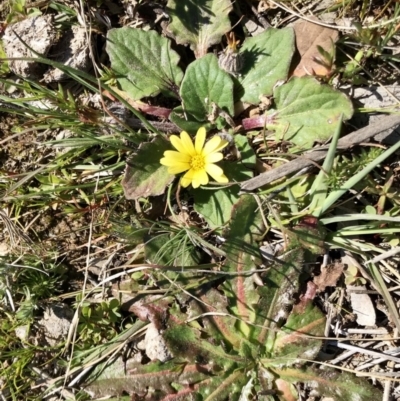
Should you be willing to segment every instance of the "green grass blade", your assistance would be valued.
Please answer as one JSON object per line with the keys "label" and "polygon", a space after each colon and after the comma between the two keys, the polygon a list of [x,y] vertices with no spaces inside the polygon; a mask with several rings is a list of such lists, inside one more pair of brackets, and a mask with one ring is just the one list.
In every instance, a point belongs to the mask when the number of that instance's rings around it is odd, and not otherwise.
{"label": "green grass blade", "polygon": [[370,220],[379,222],[383,222],[400,223],[400,217],[394,217],[385,215],[365,214],[354,213],[354,214],[341,215],[323,218],[320,219],[320,222],[325,225],[340,222],[354,221],[361,220]]}
{"label": "green grass blade", "polygon": [[389,311],[398,331],[400,331],[400,317],[397,308],[382,276],[379,270],[375,264],[368,264],[367,267],[372,277],[374,278],[376,286],[380,289],[381,294],[384,299]]}
{"label": "green grass blade", "polygon": [[387,158],[397,151],[400,147],[400,141],[394,145],[383,153],[367,166],[362,170],[343,184],[341,188],[329,194],[321,209],[320,215],[324,213],[344,194],[366,176],[375,168],[380,164]]}
{"label": "green grass blade", "polygon": [[331,171],[333,165],[337,147],[342,125],[342,120],[343,116],[341,115],[339,123],[337,128],[332,138],[331,144],[330,144],[327,155],[323,164],[323,166],[313,184],[310,190],[311,204],[310,202],[309,210],[313,216],[319,218],[322,213],[327,196],[329,185],[328,181],[327,176]]}

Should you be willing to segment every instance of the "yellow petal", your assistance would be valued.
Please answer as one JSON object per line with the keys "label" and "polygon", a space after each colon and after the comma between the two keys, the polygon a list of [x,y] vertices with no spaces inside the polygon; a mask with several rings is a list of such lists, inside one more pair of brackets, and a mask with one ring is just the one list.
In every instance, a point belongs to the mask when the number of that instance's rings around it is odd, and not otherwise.
{"label": "yellow petal", "polygon": [[183,187],[188,187],[192,182],[194,171],[195,170],[191,169],[181,178],[180,182]]}
{"label": "yellow petal", "polygon": [[220,182],[222,181],[219,181],[219,177],[224,176],[225,178],[223,170],[218,166],[214,164],[207,164],[205,168],[207,173],[215,180],[215,181]]}
{"label": "yellow petal", "polygon": [[160,164],[164,165],[165,166],[169,166],[174,164],[175,163],[168,158],[163,158],[161,159],[160,160]]}
{"label": "yellow petal", "polygon": [[181,177],[180,182],[181,186],[185,188],[189,186],[190,185],[192,181],[190,179],[183,177]]}
{"label": "yellow petal", "polygon": [[185,171],[190,169],[190,165],[187,163],[177,163],[172,166],[169,166],[168,169],[168,173],[171,174],[178,174]]}
{"label": "yellow petal", "polygon": [[221,176],[215,177],[214,178],[215,181],[219,183],[228,183],[229,181],[229,180],[223,173]]}
{"label": "yellow petal", "polygon": [[171,135],[170,140],[172,145],[181,153],[186,154],[186,152],[185,148],[181,142],[181,140],[178,136],[174,135]]}
{"label": "yellow petal", "polygon": [[207,156],[211,153],[217,152],[224,148],[224,147],[228,145],[229,142],[222,139],[219,136],[215,136],[205,144],[203,151],[203,155]]}
{"label": "yellow petal", "polygon": [[208,176],[205,170],[199,170],[194,172],[192,184],[195,189],[195,183],[197,188],[200,185],[207,185],[209,181],[209,180]]}
{"label": "yellow petal", "polygon": [[170,160],[172,161],[170,162],[182,162],[189,163],[191,159],[191,158],[189,155],[180,153],[181,152],[173,151],[165,151],[164,154],[164,158]]}
{"label": "yellow petal", "polygon": [[206,136],[206,130],[204,127],[200,127],[197,132],[195,140],[195,150],[197,154],[200,154],[204,145],[205,140]]}
{"label": "yellow petal", "polygon": [[194,146],[191,138],[188,134],[187,132],[183,131],[180,135],[181,143],[185,150],[183,153],[187,154],[192,155],[192,156],[196,154]]}
{"label": "yellow petal", "polygon": [[205,163],[208,164],[217,162],[223,159],[223,154],[219,152],[215,152],[217,153],[212,153],[206,156],[205,157]]}
{"label": "yellow petal", "polygon": [[191,157],[190,156],[183,153],[177,152],[176,152],[173,150],[166,150],[164,153],[164,157],[169,157],[178,162],[189,163],[191,159]]}

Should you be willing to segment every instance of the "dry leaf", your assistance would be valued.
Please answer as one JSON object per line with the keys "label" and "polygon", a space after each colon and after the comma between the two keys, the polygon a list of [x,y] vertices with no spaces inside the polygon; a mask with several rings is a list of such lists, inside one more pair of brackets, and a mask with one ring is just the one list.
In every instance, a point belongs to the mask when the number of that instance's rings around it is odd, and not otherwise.
{"label": "dry leaf", "polygon": [[318,291],[320,292],[324,291],[326,287],[331,286],[336,286],[337,282],[340,277],[342,273],[344,268],[344,264],[339,263],[329,264],[326,268],[321,268],[321,274],[313,279],[313,283],[318,287]]}
{"label": "dry leaf", "polygon": [[[351,305],[354,313],[357,317],[356,322],[361,326],[366,326],[368,327],[376,325],[376,314],[374,306],[369,295],[365,293],[359,293],[358,291],[363,290],[367,291],[365,286],[353,286],[347,285],[347,291],[350,292],[350,299]],[[352,291],[356,291],[358,292],[351,292]]]}
{"label": "dry leaf", "polygon": [[328,54],[332,54],[333,45],[338,38],[338,31],[315,24],[308,21],[301,20],[293,25],[296,37],[296,45],[301,57],[300,63],[292,74],[298,77],[309,75],[324,76],[329,76],[330,73],[333,66],[333,56],[332,61],[322,55],[318,49],[318,46],[322,48]]}

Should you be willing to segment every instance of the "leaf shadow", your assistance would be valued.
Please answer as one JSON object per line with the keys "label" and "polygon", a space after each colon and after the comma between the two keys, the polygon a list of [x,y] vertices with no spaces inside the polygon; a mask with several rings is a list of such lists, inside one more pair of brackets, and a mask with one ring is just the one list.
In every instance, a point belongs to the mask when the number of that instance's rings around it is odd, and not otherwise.
{"label": "leaf shadow", "polygon": [[177,0],[175,3],[175,9],[167,7],[166,12],[173,18],[177,18],[181,23],[188,31],[197,35],[203,25],[206,25],[210,23],[211,17],[215,17],[215,14],[211,10],[210,6],[206,4],[198,4],[193,0]]}

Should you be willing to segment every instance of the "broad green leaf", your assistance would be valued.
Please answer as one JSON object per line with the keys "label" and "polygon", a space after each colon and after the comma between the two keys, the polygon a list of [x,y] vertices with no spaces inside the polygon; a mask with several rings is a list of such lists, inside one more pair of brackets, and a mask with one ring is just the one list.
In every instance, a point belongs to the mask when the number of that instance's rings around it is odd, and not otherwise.
{"label": "broad green leaf", "polygon": [[190,327],[186,324],[174,324],[163,333],[163,337],[167,344],[168,348],[175,358],[183,358],[190,361],[202,363],[204,362],[213,361],[226,370],[233,364],[236,362],[243,362],[243,358],[225,353],[222,347],[201,338],[201,334],[199,330]]}
{"label": "broad green leaf", "polygon": [[276,109],[267,111],[267,114],[273,118],[272,124],[267,124],[267,128],[276,131],[276,139],[279,141],[283,140],[292,142],[297,147],[293,150],[306,150],[311,148],[314,142],[325,142],[333,135],[341,121],[341,114],[343,114],[343,120],[349,119],[353,113],[353,108],[350,100],[343,94],[326,85],[320,83],[312,77],[294,77],[287,83],[279,87],[274,90],[274,97]]}
{"label": "broad green leaf", "polygon": [[257,328],[259,342],[266,347],[266,352],[271,353],[273,349],[275,340],[276,330],[284,324],[288,316],[289,308],[292,306],[294,293],[299,292],[299,278],[301,273],[304,260],[304,252],[300,247],[295,249],[287,250],[282,258],[282,263],[276,262],[268,271],[264,278],[264,286],[258,287],[257,291],[261,298],[259,304],[259,312],[257,315],[257,323],[262,329]]}
{"label": "broad green leaf", "polygon": [[285,325],[276,335],[272,356],[273,365],[279,365],[283,364],[287,366],[296,363],[301,363],[301,359],[313,360],[318,353],[322,344],[321,340],[308,337],[303,335],[310,335],[318,337],[324,336],[324,332],[326,319],[324,315],[317,306],[314,306],[311,300],[308,300],[304,306],[300,307],[297,304],[294,309],[290,314]]}
{"label": "broad green leaf", "polygon": [[205,365],[201,371],[197,365],[191,364],[178,364],[174,361],[162,363],[157,361],[146,364],[127,362],[127,365],[119,358],[116,362],[104,364],[105,370],[87,387],[96,397],[114,395],[119,395],[124,392],[135,393],[141,393],[145,387],[153,390],[157,390],[166,395],[174,394],[175,391],[170,384],[183,382],[189,384],[193,384],[208,378],[207,371],[211,368]]}
{"label": "broad green leaf", "polygon": [[[254,267],[254,265],[260,257],[258,243],[261,239],[264,232],[264,228],[259,207],[254,197],[250,195],[242,195],[239,200],[232,209],[230,223],[224,233],[226,240],[223,249],[227,255],[225,265],[225,270],[237,272],[247,270]],[[245,253],[256,258],[251,267],[238,264],[239,255]]]}
{"label": "broad green leaf", "polygon": [[118,82],[123,90],[127,92],[133,99],[137,100],[147,96],[154,96],[160,93],[171,96],[177,96],[172,90],[179,86],[184,74],[178,66],[179,60],[179,56],[175,51],[171,49],[171,42],[154,31],[145,31],[133,28],[123,27],[124,28],[111,29],[108,33],[106,50],[110,57],[112,70],[116,73]]}
{"label": "broad green leaf", "polygon": [[181,85],[180,94],[182,99],[183,107],[188,116],[193,116],[197,121],[206,122],[212,111],[212,103],[215,103],[220,108],[232,116],[234,112],[233,93],[233,82],[229,74],[219,68],[216,56],[212,54],[207,55],[191,63],[188,67]]}
{"label": "broad green leaf", "polygon": [[289,237],[290,245],[290,249],[297,247],[301,247],[306,253],[306,261],[311,262],[315,262],[315,257],[325,253],[324,241],[327,234],[325,227],[321,224],[320,224],[318,219],[312,216],[304,216],[299,224],[287,233]]}
{"label": "broad green leaf", "polygon": [[242,88],[237,96],[237,100],[253,104],[259,104],[261,95],[270,96],[273,94],[273,88],[278,81],[287,79],[291,61],[295,48],[295,38],[293,28],[278,29],[270,28],[262,33],[253,37],[246,39],[240,49],[240,53],[243,57],[244,65],[238,78]]}
{"label": "broad green leaf", "polygon": [[323,397],[331,397],[337,401],[375,401],[382,398],[382,392],[372,385],[364,378],[329,368],[319,369],[308,368],[303,370],[290,368],[292,369],[272,370],[282,379],[293,383],[300,382],[310,383]]}
{"label": "broad green leaf", "polygon": [[[259,311],[257,315],[257,323],[263,326],[262,330],[258,330],[258,341],[265,346],[268,354],[273,353],[274,349],[276,334],[276,330],[282,327],[287,321],[289,317],[295,294],[298,294],[301,288],[301,284],[308,277],[304,268],[304,263],[312,263],[324,250],[322,246],[325,233],[318,224],[318,220],[311,216],[303,218],[298,225],[288,232],[288,244],[282,256],[270,268],[264,277],[265,286],[257,288],[261,297]],[[299,321],[302,322],[302,318],[308,318],[300,313]],[[294,319],[299,313],[295,312],[291,319]],[[315,311],[311,313],[316,316],[319,312]],[[291,323],[297,325],[305,324],[307,323]]]}
{"label": "broad green leaf", "polygon": [[167,185],[173,181],[174,176],[168,173],[167,167],[161,165],[160,160],[163,156],[164,151],[170,149],[169,143],[161,138],[156,138],[153,142],[144,144],[132,158],[128,161],[124,177],[122,181],[125,197],[128,199],[137,199],[141,197],[155,196],[163,194]]}
{"label": "broad green leaf", "polygon": [[256,156],[254,151],[252,147],[249,143],[248,138],[244,135],[237,134],[234,137],[235,144],[239,152],[240,156],[240,161],[247,167],[251,169],[254,169],[256,165]]}
{"label": "broad green leaf", "polygon": [[175,123],[181,130],[185,131],[194,136],[200,127],[205,127],[207,131],[212,128],[212,124],[208,122],[201,121],[197,121],[193,116],[183,110],[182,106],[177,106],[170,114],[169,118],[171,122]]}
{"label": "broad green leaf", "polygon": [[212,288],[204,294],[197,296],[202,301],[198,303],[197,299],[193,299],[190,305],[190,316],[198,316],[207,313],[211,313],[203,318],[204,331],[207,331],[207,334],[216,340],[222,340],[224,339],[236,348],[239,349],[242,339],[240,335],[234,327],[236,320],[233,316],[228,316],[227,304],[227,300],[225,296],[215,289]]}
{"label": "broad green leaf", "polygon": [[[230,220],[233,205],[239,200],[239,195],[240,187],[236,185],[214,190],[210,186],[210,189],[197,189],[192,191],[195,201],[194,206],[195,210],[204,218],[212,229],[220,228]],[[225,174],[230,181],[235,181],[240,182],[248,179],[252,177],[253,173],[240,163],[221,162],[217,164],[223,169]]]}
{"label": "broad green leaf", "polygon": [[221,380],[221,376],[217,376],[211,379],[209,388],[203,386],[199,386],[202,390],[203,395],[202,399],[205,401],[216,401],[237,400],[237,396],[241,393],[243,388],[248,380],[247,373],[245,369],[238,369],[228,373],[223,376],[225,376],[223,380]]}
{"label": "broad green leaf", "polygon": [[254,197],[250,195],[243,195],[232,209],[231,220],[229,225],[225,232],[226,241],[222,249],[226,252],[226,258],[224,270],[237,273],[238,275],[225,281],[223,285],[229,299],[230,310],[240,319],[239,323],[239,327],[245,337],[249,337],[251,333],[251,329],[244,321],[255,321],[255,307],[259,299],[258,293],[255,291],[254,280],[251,275],[242,275],[247,271],[257,268],[261,263],[258,244],[262,237],[264,228],[259,207]]}
{"label": "broad green leaf", "polygon": [[220,43],[221,37],[231,29],[231,25],[228,15],[232,8],[230,0],[192,0],[188,1],[176,0],[169,0],[167,4],[167,12],[172,20],[168,27],[168,29],[174,36],[178,44],[189,44],[191,49],[195,52],[196,58],[204,56],[210,46]]}

